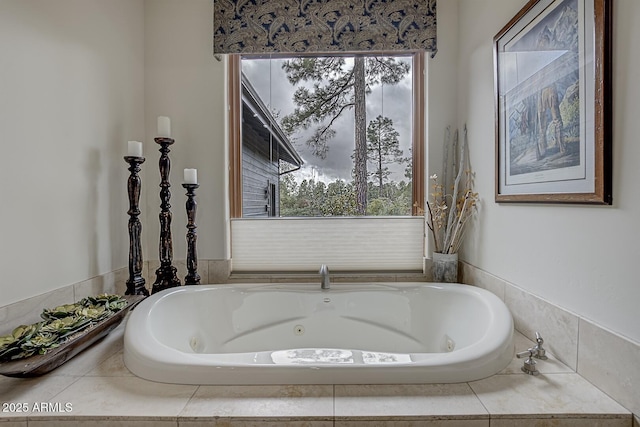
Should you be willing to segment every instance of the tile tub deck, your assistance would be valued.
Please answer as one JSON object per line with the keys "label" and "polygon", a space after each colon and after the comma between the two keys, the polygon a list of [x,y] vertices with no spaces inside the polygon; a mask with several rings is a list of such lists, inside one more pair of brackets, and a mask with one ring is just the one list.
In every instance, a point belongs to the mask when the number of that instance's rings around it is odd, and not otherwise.
{"label": "tile tub deck", "polygon": [[[633,421],[631,413],[551,355],[548,361],[538,361],[539,376],[533,377],[520,372],[523,359],[516,359],[501,373],[483,380],[457,384],[364,385],[201,386],[162,384],[140,379],[129,372],[123,362],[123,337],[125,321],[103,340],[54,371],[40,378],[24,379],[0,377],[0,427],[115,426],[165,427],[232,426],[381,427],[408,427],[419,426],[448,427],[567,426],[633,427]],[[534,344],[516,331],[515,346],[520,352]],[[28,412],[17,412],[17,406],[26,408]]]}

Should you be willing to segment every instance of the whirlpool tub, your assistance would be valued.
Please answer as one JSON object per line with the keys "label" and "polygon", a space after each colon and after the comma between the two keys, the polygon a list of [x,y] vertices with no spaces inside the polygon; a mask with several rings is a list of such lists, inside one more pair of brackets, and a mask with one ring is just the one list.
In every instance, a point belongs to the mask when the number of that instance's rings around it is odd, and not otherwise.
{"label": "whirlpool tub", "polygon": [[154,381],[184,384],[370,384],[393,383],[448,383],[472,381],[495,374],[505,367],[513,357],[513,324],[510,312],[498,297],[480,288],[456,284],[407,283],[345,284],[336,283],[330,290],[321,290],[319,284],[281,284],[205,285],[173,288],[154,294],[139,304],[129,317],[125,331],[124,360],[129,370],[140,377]]}

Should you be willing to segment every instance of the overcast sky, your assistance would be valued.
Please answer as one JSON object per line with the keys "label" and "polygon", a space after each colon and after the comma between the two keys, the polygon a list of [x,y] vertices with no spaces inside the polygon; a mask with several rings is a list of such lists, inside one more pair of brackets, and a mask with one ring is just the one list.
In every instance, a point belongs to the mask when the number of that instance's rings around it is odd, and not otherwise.
{"label": "overcast sky", "polygon": [[[325,159],[314,156],[305,143],[308,135],[312,134],[314,127],[304,133],[300,132],[295,135],[292,142],[305,163],[301,171],[296,173],[297,180],[309,178],[315,173],[315,177],[326,182],[331,182],[338,178],[350,181],[354,162],[351,158],[354,148],[354,137],[353,110],[345,111],[341,118],[334,123],[333,127],[336,131],[335,137],[329,141],[329,150]],[[398,85],[374,86],[371,94],[367,95],[367,124],[373,119],[381,114],[392,119],[395,130],[399,133],[400,147],[405,157],[409,157],[409,148],[411,144],[412,79],[410,71]],[[285,59],[243,59],[241,68],[255,88],[259,95],[270,110],[279,112],[280,119],[294,111],[293,94],[296,88],[290,84],[281,66]],[[404,165],[390,170],[394,171],[393,180],[397,181],[404,180]],[[373,169],[369,165],[369,173]]]}

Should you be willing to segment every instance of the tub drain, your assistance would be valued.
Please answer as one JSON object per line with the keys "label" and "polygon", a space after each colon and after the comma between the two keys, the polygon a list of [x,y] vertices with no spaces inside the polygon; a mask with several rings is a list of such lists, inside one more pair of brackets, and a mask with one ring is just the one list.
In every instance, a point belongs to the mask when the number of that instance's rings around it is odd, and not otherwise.
{"label": "tub drain", "polygon": [[296,325],[294,328],[294,334],[299,336],[304,334],[305,333],[305,329],[304,326],[300,325]]}

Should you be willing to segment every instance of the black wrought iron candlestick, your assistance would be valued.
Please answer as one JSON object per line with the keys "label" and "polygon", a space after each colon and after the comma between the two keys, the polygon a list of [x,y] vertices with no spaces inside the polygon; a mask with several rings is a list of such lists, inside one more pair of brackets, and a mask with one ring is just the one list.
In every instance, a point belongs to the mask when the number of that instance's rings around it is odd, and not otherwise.
{"label": "black wrought iron candlestick", "polygon": [[170,210],[171,206],[169,202],[171,194],[170,192],[169,173],[170,171],[169,146],[174,143],[174,139],[161,137],[155,138],[155,142],[159,144],[161,156],[159,162],[161,181],[160,185],[161,211],[159,215],[160,225],[160,241],[159,248],[160,266],[156,271],[156,280],[152,287],[152,294],[169,288],[180,286],[181,283],[176,274],[177,270],[172,264],[172,247],[171,224],[172,215]]}
{"label": "black wrought iron candlestick", "polygon": [[197,184],[182,183],[182,185],[187,191],[186,209],[188,222],[186,227],[188,231],[186,235],[187,245],[187,269],[188,273],[185,277],[184,285],[199,285],[201,278],[197,271],[198,263],[196,243],[197,243],[197,239],[195,219],[197,206],[197,202],[195,200],[195,190],[200,186]]}
{"label": "black wrought iron candlestick", "polygon": [[145,157],[131,156],[125,156],[124,159],[129,165],[130,175],[128,179],[127,185],[129,200],[129,208],[128,212],[129,216],[128,228],[130,241],[129,256],[129,277],[126,283],[126,290],[125,295],[144,295],[148,297],[149,293],[145,286],[145,280],[141,275],[143,262],[141,242],[141,237],[142,225],[138,218],[140,214],[139,206],[139,202],[141,190],[141,181],[139,176],[140,166],[145,161]]}

